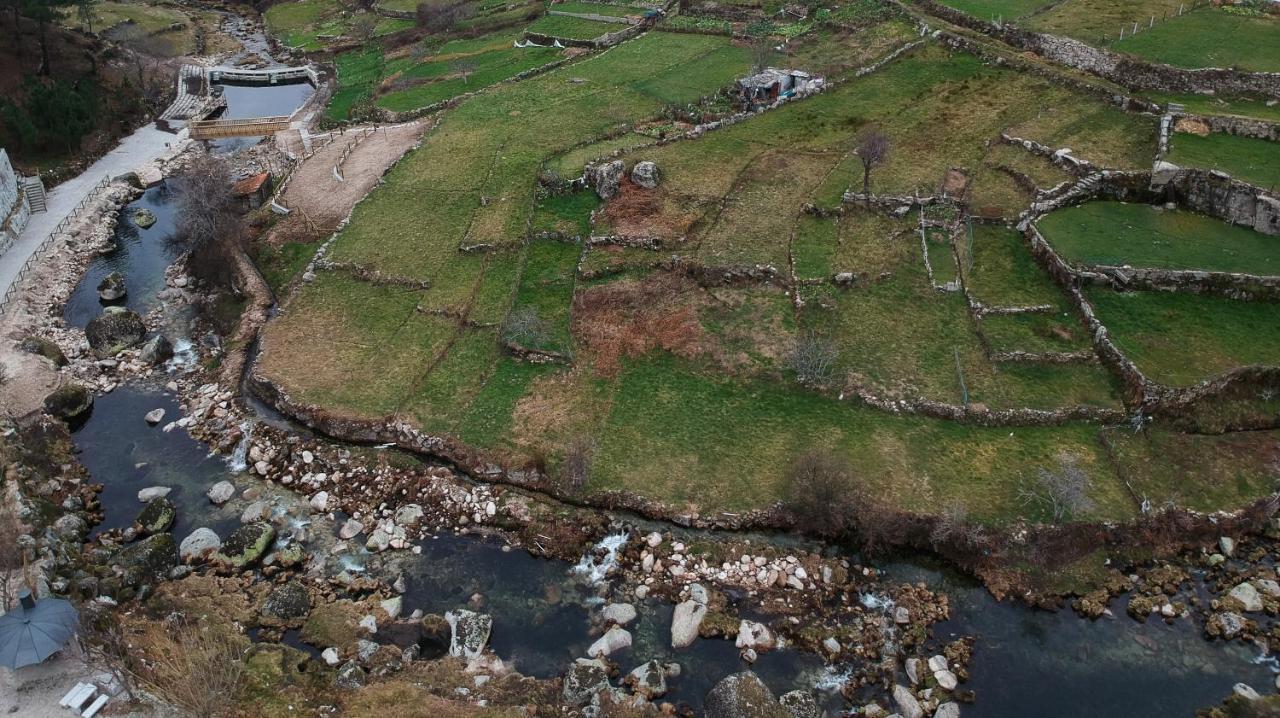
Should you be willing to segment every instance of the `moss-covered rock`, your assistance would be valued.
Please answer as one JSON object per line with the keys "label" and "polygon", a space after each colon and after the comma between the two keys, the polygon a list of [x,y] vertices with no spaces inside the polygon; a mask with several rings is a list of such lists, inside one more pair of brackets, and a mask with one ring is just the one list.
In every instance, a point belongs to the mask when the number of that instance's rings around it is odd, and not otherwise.
{"label": "moss-covered rock", "polygon": [[289,622],[303,618],[307,615],[311,607],[310,597],[305,586],[297,581],[289,581],[275,588],[267,597],[263,603],[261,611],[264,618]]}
{"label": "moss-covered rock", "polygon": [[48,395],[44,401],[44,411],[53,416],[68,421],[73,421],[86,415],[93,405],[93,394],[85,387],[79,384],[69,383],[61,386]]}
{"label": "moss-covered rock", "polygon": [[140,228],[145,229],[152,227],[157,221],[156,215],[150,210],[146,208],[139,208],[133,214],[131,219],[134,225]]}
{"label": "moss-covered rock", "polygon": [[248,567],[261,559],[270,547],[275,537],[275,531],[271,524],[259,521],[244,525],[232,532],[223,543],[221,549],[214,557],[214,561],[226,567],[237,569]]}
{"label": "moss-covered rock", "polygon": [[319,647],[334,647],[344,654],[349,652],[355,644],[359,636],[359,621],[363,614],[362,609],[355,604],[343,601],[318,605],[311,612],[301,628],[300,638],[307,643]]}
{"label": "moss-covered rock", "polygon": [[704,704],[704,715],[708,718],[791,718],[790,714],[777,700],[765,684],[753,672],[745,671],[728,676],[715,685],[707,695]]}
{"label": "moss-covered rock", "polygon": [[164,496],[150,500],[144,507],[135,521],[135,525],[140,533],[144,535],[156,534],[168,531],[172,526],[176,518],[176,506]]}
{"label": "moss-covered rock", "polygon": [[103,278],[97,287],[97,292],[101,300],[107,302],[117,301],[124,298],[127,294],[127,288],[123,274],[117,271],[108,274]]}
{"label": "moss-covered rock", "polygon": [[135,586],[162,580],[178,562],[177,546],[171,534],[167,533],[157,533],[122,549],[117,555],[116,562],[122,569],[121,580],[125,586]]}
{"label": "moss-covered rock", "polygon": [[120,352],[141,342],[146,334],[146,327],[141,317],[135,312],[119,307],[107,307],[102,314],[90,321],[85,329],[86,337],[96,356],[106,358],[114,356]]}
{"label": "moss-covered rock", "polygon": [[65,355],[57,344],[50,340],[32,335],[24,338],[18,345],[21,351],[41,356],[47,359],[57,367],[67,366],[68,361]]}

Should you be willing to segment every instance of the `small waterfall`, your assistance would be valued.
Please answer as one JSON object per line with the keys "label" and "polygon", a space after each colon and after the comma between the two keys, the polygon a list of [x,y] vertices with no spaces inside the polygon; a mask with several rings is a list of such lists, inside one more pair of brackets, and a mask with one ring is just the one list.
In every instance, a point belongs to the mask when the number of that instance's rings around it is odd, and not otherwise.
{"label": "small waterfall", "polygon": [[[617,565],[618,555],[621,548],[626,542],[630,532],[624,531],[606,536],[582,557],[579,563],[571,569],[574,574],[586,576],[591,583],[599,583],[605,580],[609,572]],[[605,551],[603,556],[596,557],[601,550]]]}
{"label": "small waterfall", "polygon": [[892,598],[888,596],[868,593],[864,593],[859,595],[861,604],[867,609],[880,612],[884,618],[882,636],[884,643],[881,653],[882,660],[887,660],[895,658],[897,653],[895,612],[896,604]]}
{"label": "small waterfall", "polygon": [[249,448],[251,441],[254,425],[252,421],[246,420],[239,425],[243,436],[227,460],[228,468],[233,472],[238,473],[246,471],[248,467],[247,462],[247,457]]}
{"label": "small waterfall", "polygon": [[814,683],[815,690],[826,693],[840,691],[853,676],[854,668],[848,665],[839,666],[826,664]]}
{"label": "small waterfall", "polygon": [[194,369],[197,363],[199,356],[194,344],[189,338],[184,335],[178,337],[174,342],[174,355],[166,364],[167,370],[171,372],[188,372]]}

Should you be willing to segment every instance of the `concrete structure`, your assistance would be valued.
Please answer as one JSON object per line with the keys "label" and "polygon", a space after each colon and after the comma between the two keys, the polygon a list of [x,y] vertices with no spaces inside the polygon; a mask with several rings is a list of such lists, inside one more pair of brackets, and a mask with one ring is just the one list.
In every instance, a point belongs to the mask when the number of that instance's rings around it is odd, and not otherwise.
{"label": "concrete structure", "polygon": [[814,76],[802,71],[786,69],[767,68],[760,73],[739,79],[737,83],[740,105],[745,109],[771,105],[779,99],[820,89],[824,82],[823,78]]}
{"label": "concrete structure", "polygon": [[17,239],[27,224],[31,214],[32,208],[27,196],[25,179],[14,170],[5,150],[0,147],[0,254],[4,253]]}

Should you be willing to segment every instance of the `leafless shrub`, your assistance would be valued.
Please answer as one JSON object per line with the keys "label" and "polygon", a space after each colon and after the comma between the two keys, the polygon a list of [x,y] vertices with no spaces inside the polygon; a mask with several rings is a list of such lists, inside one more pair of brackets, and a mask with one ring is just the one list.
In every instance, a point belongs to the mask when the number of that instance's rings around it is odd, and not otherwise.
{"label": "leafless shrub", "polygon": [[796,459],[788,473],[785,490],[786,504],[796,517],[798,527],[806,531],[833,536],[845,533],[854,526],[859,495],[851,468],[844,458],[824,450],[809,450]]}
{"label": "leafless shrub", "polygon": [[362,43],[367,43],[375,36],[378,20],[377,16],[370,14],[366,14],[357,18],[352,24],[349,31],[350,36],[354,39]]}
{"label": "leafless shrub", "polygon": [[235,254],[243,242],[244,230],[239,210],[231,191],[232,179],[229,166],[225,160],[209,155],[200,155],[180,174],[170,182],[176,196],[178,207],[176,231],[172,241],[188,252],[188,270],[197,277],[217,286],[230,287],[235,277]]}
{"label": "leafless shrub", "polygon": [[135,678],[138,661],[129,631],[111,606],[91,600],[82,607],[77,635],[81,650],[81,656],[87,667],[95,671],[106,670],[121,688],[128,699],[133,701],[137,685]]}
{"label": "leafless shrub", "polygon": [[877,129],[873,128],[860,135],[856,151],[863,168],[863,193],[869,195],[870,189],[870,176],[873,168],[884,163],[888,156],[890,145],[888,137]]}
{"label": "leafless shrub", "polygon": [[937,519],[930,534],[930,544],[936,548],[948,545],[964,548],[975,548],[989,544],[989,538],[983,528],[969,519],[966,506],[959,502],[953,502]]}
{"label": "leafless shrub", "polygon": [[834,343],[829,339],[822,337],[811,331],[799,338],[788,360],[789,367],[795,372],[797,381],[808,386],[827,386],[836,378],[837,370],[838,351]]}
{"label": "leafless shrub", "polygon": [[541,318],[537,308],[533,306],[524,306],[510,312],[503,328],[503,338],[508,343],[524,347],[530,347],[541,344],[547,341],[549,334],[549,328],[546,322]]}
{"label": "leafless shrub", "polygon": [[474,73],[477,68],[477,64],[473,59],[463,57],[452,60],[449,64],[452,73],[461,76],[465,85],[467,84],[469,76]]}
{"label": "leafless shrub", "polygon": [[587,484],[589,480],[596,447],[593,438],[586,436],[577,436],[571,443],[566,452],[561,470],[561,478],[566,487],[575,491],[583,489]]}
{"label": "leafless shrub", "polygon": [[437,4],[429,2],[418,3],[416,10],[416,21],[419,27],[434,33],[448,31],[459,23],[472,17],[475,11],[474,7],[471,3]]}
{"label": "leafless shrub", "polygon": [[750,41],[750,47],[751,65],[753,74],[759,73],[766,69],[771,63],[774,55],[774,47],[770,34],[772,30],[772,24],[767,21],[755,21],[747,25],[745,29]]}
{"label": "leafless shrub", "polygon": [[1024,504],[1036,507],[1048,515],[1053,523],[1061,523],[1071,519],[1093,508],[1094,502],[1088,497],[1089,481],[1086,473],[1071,457],[1063,457],[1055,471],[1042,468],[1037,470],[1035,480],[1019,488],[1019,494]]}
{"label": "leafless shrub", "polygon": [[196,718],[214,718],[235,714],[236,701],[244,687],[244,639],[227,629],[216,626],[150,624],[139,640],[140,652],[147,657],[139,669],[140,682],[168,703]]}

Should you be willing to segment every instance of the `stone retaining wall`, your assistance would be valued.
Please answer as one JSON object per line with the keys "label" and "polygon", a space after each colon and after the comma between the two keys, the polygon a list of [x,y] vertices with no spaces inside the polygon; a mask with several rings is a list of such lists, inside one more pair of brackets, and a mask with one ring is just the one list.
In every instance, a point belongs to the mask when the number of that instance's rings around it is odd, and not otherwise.
{"label": "stone retaining wall", "polygon": [[1181,113],[1172,115],[1175,133],[1179,131],[1178,123],[1183,120],[1193,123],[1203,123],[1212,132],[1224,133],[1243,137],[1273,141],[1280,141],[1280,124],[1257,119],[1230,116],[1202,115]]}
{"label": "stone retaining wall", "polygon": [[915,0],[915,4],[930,14],[962,27],[979,32],[1020,50],[1031,52],[1057,63],[1090,73],[1133,89],[1161,91],[1162,92],[1280,97],[1280,73],[1257,73],[1217,68],[1188,70],[1150,62],[1092,46],[1070,38],[1033,32],[1008,24],[997,24],[979,19],[931,0]]}

